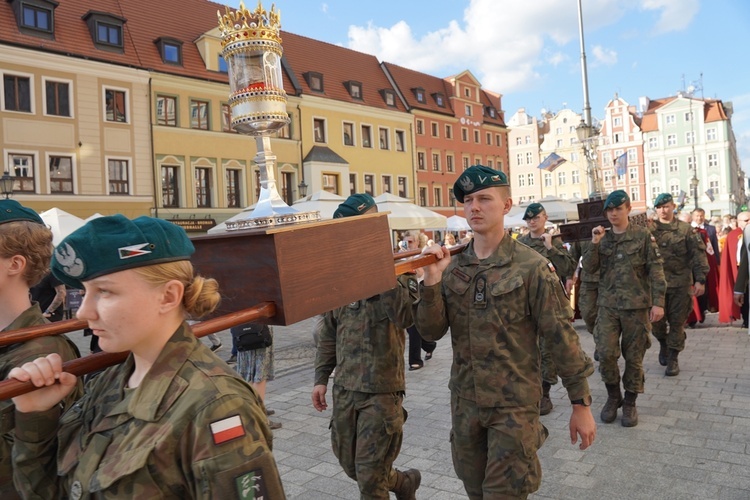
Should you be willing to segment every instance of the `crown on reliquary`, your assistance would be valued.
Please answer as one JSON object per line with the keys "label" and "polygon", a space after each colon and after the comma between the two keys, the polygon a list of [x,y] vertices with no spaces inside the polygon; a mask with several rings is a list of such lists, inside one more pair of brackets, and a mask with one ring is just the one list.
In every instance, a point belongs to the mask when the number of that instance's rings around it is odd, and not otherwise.
{"label": "crown on reliquary", "polygon": [[280,10],[275,9],[274,3],[269,12],[264,9],[260,0],[255,11],[251,12],[246,8],[243,1],[241,0],[238,9],[232,12],[228,6],[223,16],[217,11],[219,27],[222,37],[222,47],[234,42],[248,40],[266,40],[281,43],[281,38],[279,34],[281,26],[280,21]]}

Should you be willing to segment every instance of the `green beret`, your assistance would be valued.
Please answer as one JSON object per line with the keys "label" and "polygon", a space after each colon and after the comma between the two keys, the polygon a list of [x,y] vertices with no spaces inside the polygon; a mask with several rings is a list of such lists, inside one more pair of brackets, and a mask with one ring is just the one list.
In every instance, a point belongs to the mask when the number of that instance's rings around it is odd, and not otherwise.
{"label": "green beret", "polygon": [[182,228],[166,220],[143,216],[132,221],[120,214],[93,219],[67,237],[56,247],[51,264],[53,274],[63,283],[77,289],[84,289],[82,282],[105,275],[129,269],[174,261],[188,260],[194,252],[194,246]]}
{"label": "green beret", "polygon": [[545,211],[544,206],[539,203],[531,203],[526,209],[523,216],[523,220],[527,220],[533,218],[539,214]]}
{"label": "green beret", "polygon": [[605,201],[604,208],[605,210],[618,207],[626,202],[630,202],[630,199],[627,193],[623,190],[616,190],[609,194]]}
{"label": "green beret", "polygon": [[332,218],[340,218],[360,215],[366,212],[371,208],[376,205],[375,201],[372,196],[366,193],[358,193],[350,196],[342,203],[338,207],[334,213]]}
{"label": "green beret", "polygon": [[22,205],[16,201],[11,199],[0,200],[0,224],[17,221],[28,221],[44,225],[46,226],[40,216],[33,210]]}
{"label": "green beret", "polygon": [[454,196],[460,203],[464,203],[464,196],[494,186],[509,186],[507,177],[505,173],[493,169],[482,165],[475,165],[466,169],[456,181],[453,188]]}
{"label": "green beret", "polygon": [[662,193],[657,196],[657,197],[654,202],[654,208],[657,208],[667,203],[672,202],[673,202],[673,197],[671,194],[667,193]]}

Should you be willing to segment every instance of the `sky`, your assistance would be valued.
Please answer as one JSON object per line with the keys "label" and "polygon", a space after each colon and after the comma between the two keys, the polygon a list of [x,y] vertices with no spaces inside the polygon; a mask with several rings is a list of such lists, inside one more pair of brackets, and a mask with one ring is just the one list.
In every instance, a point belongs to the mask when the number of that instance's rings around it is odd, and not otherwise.
{"label": "sky", "polygon": [[[543,109],[554,113],[567,107],[581,114],[584,106],[577,0],[381,0],[374,2],[331,0],[278,0],[274,3],[281,13],[282,30],[375,55],[380,59],[442,78],[469,69],[486,89],[501,94],[506,121],[521,107],[529,114],[540,117]],[[642,96],[654,99],[676,95],[677,91],[693,89],[695,97],[716,98],[734,105],[732,120],[742,169],[750,175],[750,0],[582,0],[585,49],[588,72],[589,100],[594,118],[603,118],[605,105],[616,95],[635,107]],[[247,0],[246,5],[253,10],[257,1]],[[240,0],[224,0],[235,8]],[[271,2],[264,0],[264,7],[270,10]]]}

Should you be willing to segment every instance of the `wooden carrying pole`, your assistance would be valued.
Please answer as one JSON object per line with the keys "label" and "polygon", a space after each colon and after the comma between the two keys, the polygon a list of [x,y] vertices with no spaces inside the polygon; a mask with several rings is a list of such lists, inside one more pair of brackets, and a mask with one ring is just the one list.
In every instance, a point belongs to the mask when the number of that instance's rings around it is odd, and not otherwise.
{"label": "wooden carrying pole", "polygon": [[[194,335],[198,338],[230,328],[237,325],[271,317],[276,313],[275,303],[270,302],[264,302],[250,308],[218,317],[196,324],[192,328]],[[122,362],[127,358],[129,352],[112,353],[101,352],[66,362],[63,366],[64,371],[77,376],[95,372]],[[4,400],[33,391],[37,389],[31,382],[21,382],[14,379],[10,379],[0,382],[0,400]],[[68,321],[64,322],[73,325],[79,321],[75,320],[72,322]],[[16,331],[21,332],[28,329]],[[55,333],[63,333],[59,331]]]}

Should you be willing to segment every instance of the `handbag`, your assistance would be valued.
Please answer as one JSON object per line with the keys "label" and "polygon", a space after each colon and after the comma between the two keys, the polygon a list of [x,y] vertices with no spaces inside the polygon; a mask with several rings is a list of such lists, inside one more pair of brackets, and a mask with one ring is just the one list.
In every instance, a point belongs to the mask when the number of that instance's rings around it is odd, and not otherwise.
{"label": "handbag", "polygon": [[234,344],[238,351],[246,351],[266,348],[271,346],[273,342],[271,331],[268,325],[256,323],[247,323],[230,328],[230,332],[232,336]]}

